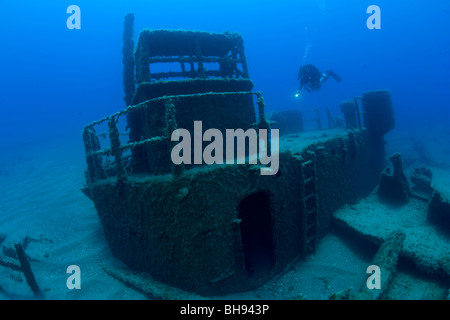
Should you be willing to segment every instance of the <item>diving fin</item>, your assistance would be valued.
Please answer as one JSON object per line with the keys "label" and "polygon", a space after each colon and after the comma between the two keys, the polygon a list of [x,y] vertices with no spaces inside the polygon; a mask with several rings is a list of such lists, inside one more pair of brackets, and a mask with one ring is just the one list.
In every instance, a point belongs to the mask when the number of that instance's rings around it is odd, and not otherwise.
{"label": "diving fin", "polygon": [[327,70],[329,71],[326,71],[326,75],[327,74],[332,77],[333,77],[334,80],[338,82],[341,82],[342,80],[342,78],[331,70]]}

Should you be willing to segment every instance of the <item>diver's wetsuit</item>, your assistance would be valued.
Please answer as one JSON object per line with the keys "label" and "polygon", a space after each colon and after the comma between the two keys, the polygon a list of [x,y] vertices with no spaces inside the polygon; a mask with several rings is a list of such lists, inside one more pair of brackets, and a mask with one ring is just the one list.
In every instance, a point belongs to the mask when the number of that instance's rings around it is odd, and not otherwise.
{"label": "diver's wetsuit", "polygon": [[327,70],[323,75],[314,65],[309,64],[301,67],[299,71],[298,80],[300,80],[300,86],[299,91],[305,88],[308,92],[317,91],[319,90],[321,86],[330,76],[334,79],[339,82],[342,80],[338,75],[331,70]]}

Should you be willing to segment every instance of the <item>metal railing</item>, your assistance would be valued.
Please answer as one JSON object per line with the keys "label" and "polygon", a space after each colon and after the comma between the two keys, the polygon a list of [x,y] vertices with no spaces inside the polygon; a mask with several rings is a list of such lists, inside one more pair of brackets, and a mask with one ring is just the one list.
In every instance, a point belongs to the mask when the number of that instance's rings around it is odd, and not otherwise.
{"label": "metal railing", "polygon": [[[264,100],[262,96],[262,92],[244,92],[214,92],[180,95],[172,95],[155,98],[143,102],[136,105],[130,106],[118,112],[87,125],[83,130],[83,135],[88,173],[88,183],[101,179],[106,179],[112,175],[105,172],[105,165],[102,157],[106,156],[110,156],[114,158],[115,170],[115,175],[120,183],[127,179],[128,174],[123,162],[123,151],[132,150],[137,147],[164,142],[171,143],[171,133],[177,129],[177,125],[175,116],[176,110],[175,103],[180,100],[191,97],[241,95],[254,95],[257,97],[258,117],[257,127],[261,129],[269,128],[269,125],[265,118],[264,110],[265,106]],[[165,106],[165,118],[166,134],[152,137],[139,141],[135,141],[122,144],[120,140],[120,134],[117,125],[119,118],[137,110],[144,110],[150,108],[153,104],[159,102],[163,102]],[[176,165],[172,163],[172,172],[175,177],[181,175],[184,169],[182,164]],[[110,147],[101,148],[98,136],[107,137],[109,135]],[[96,133],[95,127],[105,123],[108,125],[108,132],[99,134]]]}

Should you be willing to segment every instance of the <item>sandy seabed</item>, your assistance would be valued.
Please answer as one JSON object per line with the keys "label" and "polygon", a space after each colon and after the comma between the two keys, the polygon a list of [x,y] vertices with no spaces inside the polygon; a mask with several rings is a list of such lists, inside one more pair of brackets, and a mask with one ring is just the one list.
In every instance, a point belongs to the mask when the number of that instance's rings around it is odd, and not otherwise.
{"label": "sandy seabed", "polygon": [[[85,161],[81,135],[72,135],[17,146],[6,150],[0,154],[0,235],[7,236],[0,245],[3,254],[10,250],[14,242],[21,242],[27,237],[31,240],[26,250],[38,284],[42,291],[44,299],[89,299],[122,299],[126,300],[147,299],[148,297],[126,286],[105,273],[97,262],[101,261],[111,266],[124,267],[122,263],[113,257],[104,236],[103,231],[93,204],[80,190],[85,182]],[[308,257],[306,261],[300,261],[291,265],[286,271],[256,290],[219,297],[209,297],[214,299],[327,299],[335,292],[351,288],[359,288],[367,278],[366,270],[375,252],[366,249],[354,242],[350,242],[336,233],[331,233],[322,239],[316,253]],[[22,273],[0,266],[0,299],[33,299],[33,294]],[[429,281],[419,282],[406,273],[400,275],[405,279],[397,288],[409,282],[422,286],[424,293],[428,290],[434,292],[425,297],[434,298],[440,297],[446,289]],[[65,272],[70,265],[78,265],[81,271],[81,289],[68,290],[66,283],[67,279],[70,275]],[[423,299],[424,295],[419,294],[408,298],[415,299]],[[439,183],[450,185],[448,179]],[[404,294],[405,290],[399,290],[399,295]]]}

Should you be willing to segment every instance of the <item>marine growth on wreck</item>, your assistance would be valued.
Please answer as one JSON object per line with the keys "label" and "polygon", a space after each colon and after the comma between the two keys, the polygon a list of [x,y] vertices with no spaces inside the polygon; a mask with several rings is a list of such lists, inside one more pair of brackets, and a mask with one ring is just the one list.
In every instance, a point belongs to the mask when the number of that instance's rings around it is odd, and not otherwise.
{"label": "marine growth on wreck", "polygon": [[[445,29],[428,36],[425,12],[436,22],[446,14],[444,3],[421,6],[421,34],[414,28],[392,31],[405,23],[380,23],[381,11],[378,5],[351,9],[326,1],[245,4],[179,1],[139,4],[139,16],[121,14],[133,1],[120,8],[119,15],[91,16],[101,5],[70,5],[58,20],[61,28],[52,33],[56,19],[50,3],[26,22],[29,13],[13,2],[4,5],[2,23],[10,32],[4,34],[2,98],[7,110],[0,116],[0,127],[8,141],[0,141],[0,299],[122,299],[189,300],[164,312],[180,315],[208,316],[232,313],[239,317],[247,314],[272,316],[279,305],[269,301],[248,304],[244,300],[450,300],[450,177],[445,72]],[[204,307],[205,300],[236,300],[220,308]],[[408,3],[407,25],[415,6]]]}
{"label": "marine growth on wreck", "polygon": [[[124,80],[126,109],[87,126],[84,135],[88,168],[85,192],[94,202],[109,244],[114,254],[132,270],[148,274],[156,281],[203,296],[222,295],[256,288],[283,271],[290,264],[314,253],[320,240],[331,230],[336,210],[369,195],[381,180],[379,193],[394,196],[393,188],[403,190],[400,184],[408,183],[400,172],[401,158],[394,163],[394,178],[382,173],[385,165],[384,135],[395,127],[393,107],[389,90],[368,91],[341,104],[345,122],[339,126],[329,113],[329,129],[320,131],[304,131],[302,113],[273,113],[267,121],[263,93],[252,91],[253,85],[249,75],[242,36],[236,33],[219,34],[195,31],[142,30],[133,54],[132,29],[133,15],[125,17],[124,47]],[[209,165],[199,162],[173,164],[170,157],[174,143],[172,134],[179,128],[198,136],[195,126],[200,120],[204,130],[214,128],[223,131],[231,129],[274,128],[280,131],[279,152],[279,171],[273,175],[260,175],[261,163],[251,163],[249,154],[244,165],[234,165],[224,162]],[[111,146],[101,149],[96,134],[96,126],[107,122]],[[154,63],[179,64],[179,71],[151,72]],[[126,125],[128,141],[120,140],[118,124],[124,118]],[[134,65],[136,69],[136,88],[132,84]],[[297,120],[288,126],[287,119]],[[346,223],[347,228],[353,229],[352,223]],[[395,263],[388,266],[395,269]]]}

